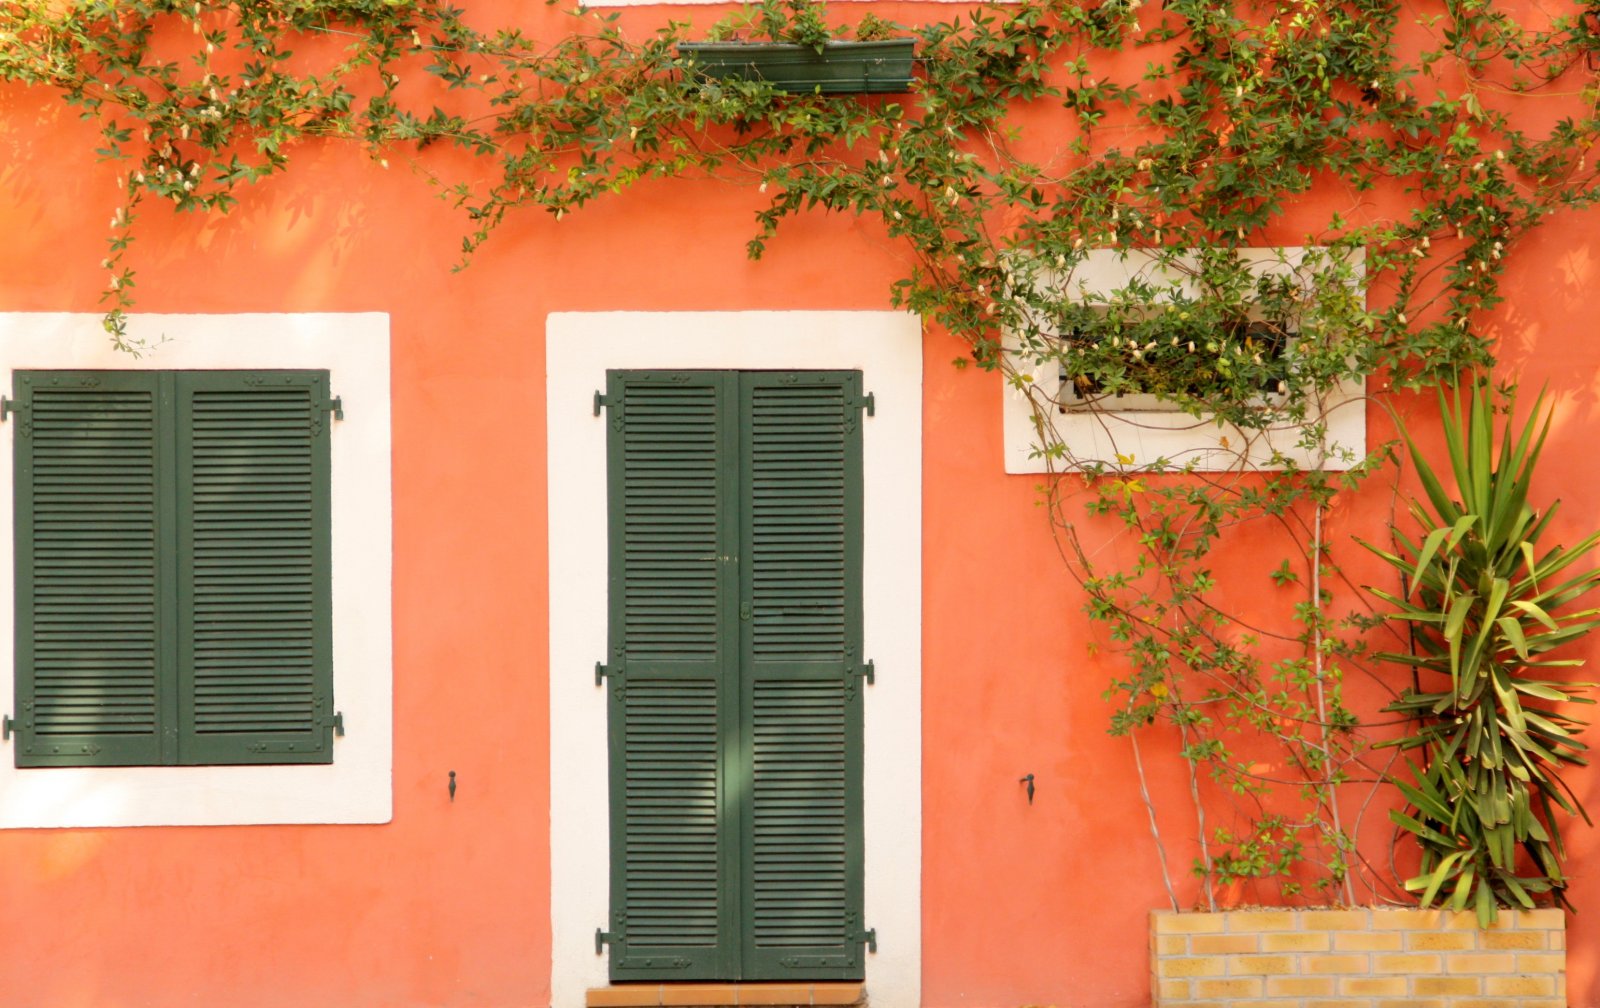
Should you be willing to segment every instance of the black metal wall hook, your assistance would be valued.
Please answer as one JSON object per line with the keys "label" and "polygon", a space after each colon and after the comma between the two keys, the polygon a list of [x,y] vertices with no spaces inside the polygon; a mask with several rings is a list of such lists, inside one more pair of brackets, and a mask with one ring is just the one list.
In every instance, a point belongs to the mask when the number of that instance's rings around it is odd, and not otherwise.
{"label": "black metal wall hook", "polygon": [[1033,802],[1035,791],[1035,774],[1029,773],[1019,779],[1019,782],[1026,783],[1026,791],[1028,802],[1031,806]]}

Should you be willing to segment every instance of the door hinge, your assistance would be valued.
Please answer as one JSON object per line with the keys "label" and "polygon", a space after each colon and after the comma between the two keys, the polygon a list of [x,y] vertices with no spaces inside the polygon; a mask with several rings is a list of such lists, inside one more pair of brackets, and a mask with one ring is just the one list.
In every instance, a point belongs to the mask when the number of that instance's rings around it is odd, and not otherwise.
{"label": "door hinge", "polygon": [[614,404],[614,399],[598,390],[594,392],[593,411],[593,415],[597,417],[602,414],[603,408],[608,407]]}
{"label": "door hinge", "polygon": [[856,941],[865,943],[869,952],[876,954],[877,952],[876,933],[875,929],[868,929],[855,936]]}
{"label": "door hinge", "polygon": [[17,722],[9,715],[5,715],[0,721],[0,740],[9,740],[14,732],[21,734]]}
{"label": "door hinge", "polygon": [[597,928],[595,934],[595,951],[597,955],[602,954],[605,944],[615,945],[625,939],[621,930],[610,932]]}
{"label": "door hinge", "polygon": [[867,416],[875,416],[875,397],[874,393],[868,392],[863,396],[850,398],[846,404],[852,408],[860,409],[864,407]]}
{"label": "door hinge", "polygon": [[857,666],[851,670],[851,674],[861,676],[864,680],[866,684],[871,685],[875,683],[875,662],[870,660],[865,663]]}
{"label": "door hinge", "polygon": [[340,421],[344,420],[344,413],[342,403],[342,396],[336,396],[324,403],[324,409],[332,412],[334,419]]}
{"label": "door hinge", "polygon": [[608,676],[614,676],[619,677],[624,674],[624,668],[620,663],[616,665],[610,665],[600,662],[595,662],[595,686],[603,685],[603,680]]}

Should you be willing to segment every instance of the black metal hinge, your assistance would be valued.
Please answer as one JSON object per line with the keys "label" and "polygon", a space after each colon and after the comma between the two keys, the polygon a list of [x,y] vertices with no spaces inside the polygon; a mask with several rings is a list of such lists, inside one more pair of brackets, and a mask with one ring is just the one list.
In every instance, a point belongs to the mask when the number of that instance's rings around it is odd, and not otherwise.
{"label": "black metal hinge", "polygon": [[865,942],[867,947],[868,951],[875,954],[877,952],[876,933],[875,929],[868,929],[855,936],[855,940],[859,942]]}
{"label": "black metal hinge", "polygon": [[594,394],[593,415],[597,417],[601,415],[604,408],[613,405],[614,400],[597,389]]}
{"label": "black metal hinge", "polygon": [[874,393],[868,392],[864,396],[851,398],[847,401],[847,405],[853,408],[859,409],[864,407],[866,412],[867,416],[875,416],[875,397]]}
{"label": "black metal hinge", "polygon": [[603,685],[603,680],[608,676],[622,676],[624,672],[623,667],[619,664],[614,666],[605,664],[601,662],[595,662],[595,686]]}
{"label": "black metal hinge", "polygon": [[343,737],[345,734],[345,725],[342,711],[334,714],[330,722],[336,736]]}
{"label": "black metal hinge", "polygon": [[5,715],[0,721],[0,740],[9,740],[14,732],[19,732],[17,722],[9,715]]}
{"label": "black metal hinge", "polygon": [[865,663],[857,666],[851,670],[851,674],[861,676],[868,685],[875,684],[875,662],[870,660]]}
{"label": "black metal hinge", "polygon": [[13,413],[20,412],[24,407],[20,405],[17,401],[8,397],[0,397],[0,422],[4,421],[6,417]]}
{"label": "black metal hinge", "polygon": [[344,420],[344,413],[342,403],[342,396],[336,396],[324,404],[324,409],[332,412],[334,419],[340,421]]}
{"label": "black metal hinge", "polygon": [[625,938],[620,930],[614,933],[597,928],[595,934],[595,954],[602,954],[605,944],[616,944]]}

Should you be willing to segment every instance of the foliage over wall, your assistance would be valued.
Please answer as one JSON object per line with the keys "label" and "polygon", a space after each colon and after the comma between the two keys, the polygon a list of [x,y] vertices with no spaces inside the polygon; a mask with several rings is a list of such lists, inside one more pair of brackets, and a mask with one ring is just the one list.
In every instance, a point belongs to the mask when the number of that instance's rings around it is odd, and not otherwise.
{"label": "foliage over wall", "polygon": [[[1378,615],[1332,613],[1348,601],[1322,521],[1330,498],[1385,465],[1386,451],[1356,458],[1329,443],[1321,405],[1343,383],[1427,384],[1492,360],[1477,319],[1499,301],[1498,281],[1517,240],[1549,215],[1596,198],[1596,27],[1574,3],[1560,16],[1494,0],[1441,0],[1415,7],[1384,0],[1035,0],[969,9],[908,29],[865,15],[842,27],[822,4],[772,0],[713,25],[636,29],[634,19],[580,10],[562,31],[483,25],[440,0],[0,0],[0,79],[55,90],[100,128],[99,156],[118,171],[126,202],[110,222],[107,301],[113,338],[137,286],[136,222],[153,202],[200,213],[226,213],[242,188],[288,170],[308,142],[355,142],[379,161],[406,156],[465,216],[465,258],[519,209],[560,217],[644,180],[709,175],[765,194],[748,251],[757,258],[787,219],[820,209],[873,218],[913,262],[888,297],[970,342],[970,363],[998,371],[1035,410],[1039,452],[1059,474],[1044,486],[1063,554],[1126,669],[1109,688],[1114,731],[1133,740],[1158,721],[1180,734],[1193,794],[1204,899],[1228,881],[1275,877],[1284,890],[1354,900],[1352,829],[1338,795],[1351,780],[1383,777],[1341,692],[1346,672],[1374,667],[1367,648]],[[769,38],[813,45],[830,36],[877,38],[915,35],[920,78],[907,97],[787,96],[762,83],[705,81],[687,67],[676,43],[691,38]],[[1232,470],[1201,475],[1186,459],[1088,458],[1049,422],[1065,406],[1031,378],[1053,368],[1096,409],[1127,393],[1154,395],[1199,418],[1233,424],[1244,442]],[[1242,524],[1279,535],[1279,552],[1259,575],[1297,598],[1278,626],[1242,628],[1218,599],[1214,551]],[[1280,430],[1323,466],[1250,472],[1249,441]],[[1080,286],[1085,258],[1106,249],[1137,253],[1143,266],[1113,288]],[[1305,245],[1305,258],[1261,270],[1240,249]],[[461,179],[429,147],[465,149],[484,171]],[[1250,756],[1263,736],[1280,748],[1267,775]],[[1230,794],[1240,804],[1219,823],[1205,811]],[[1109,524],[1121,549],[1094,548]]]}

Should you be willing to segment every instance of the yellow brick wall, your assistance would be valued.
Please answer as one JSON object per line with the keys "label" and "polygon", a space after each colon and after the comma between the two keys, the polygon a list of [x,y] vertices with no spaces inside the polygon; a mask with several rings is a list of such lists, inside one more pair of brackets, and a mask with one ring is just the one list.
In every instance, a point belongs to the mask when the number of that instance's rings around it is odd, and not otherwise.
{"label": "yellow brick wall", "polygon": [[1560,909],[1502,914],[1493,928],[1480,930],[1473,915],[1411,909],[1232,911],[1212,914],[1156,912],[1151,915],[1152,999],[1155,1008],[1565,1008],[1565,918]]}

